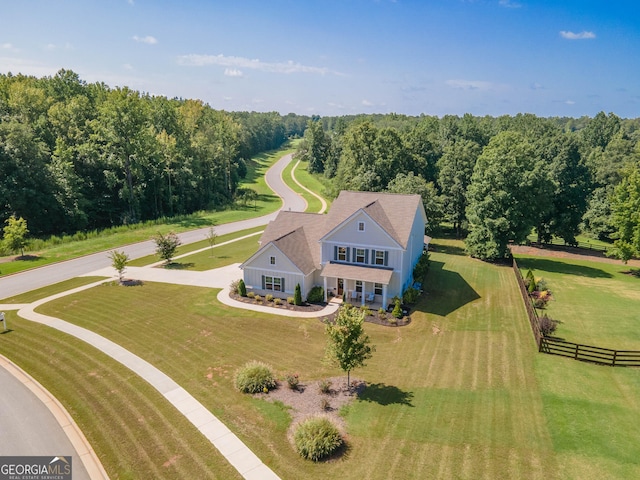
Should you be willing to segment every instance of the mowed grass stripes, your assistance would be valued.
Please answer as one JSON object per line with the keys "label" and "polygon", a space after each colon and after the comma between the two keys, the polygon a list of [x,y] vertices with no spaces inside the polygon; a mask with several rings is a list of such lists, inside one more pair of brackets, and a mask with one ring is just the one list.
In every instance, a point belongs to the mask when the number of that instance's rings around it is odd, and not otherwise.
{"label": "mowed grass stripes", "polygon": [[45,326],[21,319],[13,312],[7,312],[12,332],[0,336],[1,351],[45,386],[66,408],[81,428],[99,457],[110,477],[114,479],[126,479],[241,478],[212,445],[174,408],[155,390],[129,370],[84,342]]}
{"label": "mowed grass stripes", "polygon": [[343,412],[347,422],[349,450],[345,458],[326,464],[314,464],[299,459],[286,439],[287,413],[282,407],[269,405],[236,392],[232,385],[233,372],[247,360],[258,359],[271,364],[281,376],[288,372],[298,372],[303,380],[337,375],[339,371],[322,363],[325,341],[323,324],[317,320],[293,319],[227,308],[216,301],[217,290],[148,283],[140,287],[101,286],[43,306],[40,311],[83,325],[123,345],[163,370],[221,418],[254,452],[283,478],[407,479],[418,478],[560,478],[556,450],[535,368],[536,353],[512,271],[507,267],[490,265],[455,254],[460,244],[451,241],[451,247],[433,254],[433,267],[427,280],[427,294],[413,313],[411,326],[396,329],[367,324],[365,329],[378,349],[366,367],[352,373],[370,384],[362,397]]}

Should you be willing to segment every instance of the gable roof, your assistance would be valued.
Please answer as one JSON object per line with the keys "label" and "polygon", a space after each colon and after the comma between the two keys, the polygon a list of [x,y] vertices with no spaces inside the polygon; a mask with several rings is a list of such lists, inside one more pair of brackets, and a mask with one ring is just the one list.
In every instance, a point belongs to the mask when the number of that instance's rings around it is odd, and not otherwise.
{"label": "gable roof", "polygon": [[300,212],[280,211],[276,219],[268,224],[260,240],[260,248],[245,264],[258,255],[270,244],[274,245],[305,275],[310,273],[320,266],[320,253],[317,242],[321,235],[320,232],[324,224],[324,215]]}
{"label": "gable roof", "polygon": [[410,195],[373,192],[364,192],[342,191],[326,215],[311,213],[287,211],[280,211],[275,220],[269,223],[261,237],[259,250],[241,265],[241,269],[254,258],[262,253],[272,243],[305,275],[320,268],[321,252],[318,242],[351,217],[361,210],[377,223],[403,248],[407,247],[413,224],[414,216],[418,210],[425,219],[424,209],[420,195]]}
{"label": "gable roof", "polygon": [[342,191],[338,197],[333,203],[327,215],[324,237],[359,210],[363,210],[368,215],[377,223],[403,248],[407,247],[413,224],[414,216],[419,210],[425,219],[421,195],[390,194],[392,193]]}

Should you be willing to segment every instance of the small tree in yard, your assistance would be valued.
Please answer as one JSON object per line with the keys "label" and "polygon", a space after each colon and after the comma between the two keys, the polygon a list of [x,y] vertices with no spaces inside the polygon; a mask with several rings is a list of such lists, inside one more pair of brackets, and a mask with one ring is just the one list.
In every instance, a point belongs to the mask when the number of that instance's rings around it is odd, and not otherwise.
{"label": "small tree in yard", "polygon": [[171,232],[163,236],[163,233],[158,233],[154,238],[156,245],[156,253],[164,260],[167,265],[171,263],[172,258],[173,258],[178,247],[181,243],[178,237],[175,233]]}
{"label": "small tree in yard", "polygon": [[210,246],[212,257],[213,255],[213,248],[215,245],[217,237],[218,236],[213,226],[210,228],[206,237]]}
{"label": "small tree in yard", "polygon": [[297,283],[294,292],[294,303],[297,307],[298,306],[302,305],[302,301],[301,288],[299,283]]}
{"label": "small tree in yard", "polygon": [[350,371],[357,367],[365,366],[365,361],[370,358],[375,350],[375,346],[370,346],[370,338],[363,332],[364,314],[359,309],[347,307],[342,307],[338,312],[335,322],[327,324],[325,330],[328,337],[328,343],[326,351],[326,358],[333,363],[336,363],[341,369],[347,373],[347,384],[350,388]]}
{"label": "small tree in yard", "polygon": [[246,297],[247,295],[246,285],[243,279],[240,279],[238,283],[238,294],[243,297]]}
{"label": "small tree in yard", "polygon": [[3,230],[5,247],[8,250],[13,252],[20,251],[21,257],[24,257],[24,248],[27,242],[26,237],[29,232],[26,221],[23,217],[17,218],[14,214],[5,221],[6,225]]}
{"label": "small tree in yard", "polygon": [[111,259],[113,268],[118,272],[119,278],[119,283],[123,284],[123,279],[127,264],[129,260],[129,256],[122,251],[115,250],[110,253],[109,258]]}

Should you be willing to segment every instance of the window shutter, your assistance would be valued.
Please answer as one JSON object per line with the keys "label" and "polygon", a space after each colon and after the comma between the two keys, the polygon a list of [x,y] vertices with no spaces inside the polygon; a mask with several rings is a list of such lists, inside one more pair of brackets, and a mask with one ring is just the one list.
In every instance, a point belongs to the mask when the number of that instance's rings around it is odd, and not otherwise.
{"label": "window shutter", "polygon": [[262,275],[262,289],[264,290],[266,287],[266,282],[265,275]]}
{"label": "window shutter", "polygon": [[369,262],[369,249],[366,249],[365,252],[365,262],[363,263],[368,264]]}
{"label": "window shutter", "polygon": [[375,264],[376,260],[376,251],[377,250],[373,249],[371,251],[371,263],[374,264]]}
{"label": "window shutter", "polygon": [[281,288],[282,292],[285,292],[285,278],[283,278],[285,277],[281,278]]}
{"label": "window shutter", "polygon": [[334,260],[338,261],[338,246],[334,246]]}
{"label": "window shutter", "polygon": [[387,266],[388,266],[388,251],[385,251],[384,254],[384,265]]}
{"label": "window shutter", "polygon": [[351,249],[352,248],[346,247],[346,255],[347,253],[346,260],[348,262],[350,262],[350,253]]}

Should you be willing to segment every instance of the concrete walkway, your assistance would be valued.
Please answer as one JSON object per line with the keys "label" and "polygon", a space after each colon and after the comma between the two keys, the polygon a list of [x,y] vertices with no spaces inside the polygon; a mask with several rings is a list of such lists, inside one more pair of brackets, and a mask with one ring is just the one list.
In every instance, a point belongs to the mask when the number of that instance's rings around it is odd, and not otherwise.
{"label": "concrete walkway", "polygon": [[[167,375],[146,361],[115,343],[91,331],[60,319],[35,312],[36,308],[44,303],[94,287],[110,280],[104,280],[70,290],[39,300],[20,309],[17,314],[29,320],[40,323],[64,332],[88,343],[122,364],[144,379],[157,390],[189,420],[220,452],[246,480],[279,480],[278,476],[261,461],[244,443],[197,400]],[[159,269],[145,268],[149,271],[163,271]],[[166,272],[170,273],[185,273],[183,272]]]}

